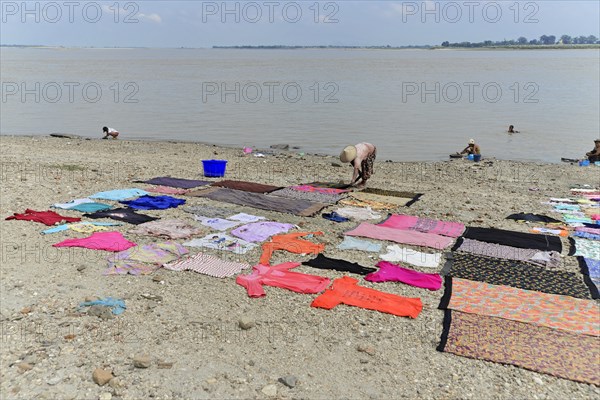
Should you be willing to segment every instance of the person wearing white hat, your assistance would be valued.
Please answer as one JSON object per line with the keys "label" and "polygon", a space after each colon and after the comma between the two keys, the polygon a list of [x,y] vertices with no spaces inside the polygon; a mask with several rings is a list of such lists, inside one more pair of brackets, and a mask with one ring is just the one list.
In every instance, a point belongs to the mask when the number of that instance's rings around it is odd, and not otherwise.
{"label": "person wearing white hat", "polygon": [[[376,147],[372,144],[364,142],[353,146],[346,146],[340,154],[340,160],[345,163],[350,163],[353,167],[353,173],[351,183],[352,186],[356,186],[360,188],[365,187],[367,181],[374,172],[374,162],[376,158]],[[362,181],[357,185],[356,185],[359,180]]]}
{"label": "person wearing white hat", "polygon": [[467,146],[460,154],[467,154],[480,155],[481,153],[480,147],[476,144],[474,139],[470,139]]}

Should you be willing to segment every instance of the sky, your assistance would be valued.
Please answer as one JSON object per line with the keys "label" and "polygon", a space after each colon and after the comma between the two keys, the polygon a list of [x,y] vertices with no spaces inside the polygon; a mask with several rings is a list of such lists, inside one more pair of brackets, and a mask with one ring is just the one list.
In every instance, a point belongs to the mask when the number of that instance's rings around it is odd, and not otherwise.
{"label": "sky", "polygon": [[438,45],[445,41],[453,42],[515,39],[521,36],[531,39],[544,35],[600,36],[600,1],[552,1],[319,1],[163,1],[148,0],[138,1],[7,1],[1,0],[0,44],[100,47],[204,47],[243,45],[322,45],[355,46],[387,45],[394,46],[419,45]]}

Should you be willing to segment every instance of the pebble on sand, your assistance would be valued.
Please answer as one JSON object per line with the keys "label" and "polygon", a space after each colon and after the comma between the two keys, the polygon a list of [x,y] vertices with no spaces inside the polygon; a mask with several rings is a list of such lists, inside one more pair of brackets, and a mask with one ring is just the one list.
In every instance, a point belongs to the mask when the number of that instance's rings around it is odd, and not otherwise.
{"label": "pebble on sand", "polygon": [[275,385],[271,384],[262,388],[261,392],[265,395],[269,397],[275,397],[277,394],[277,388]]}
{"label": "pebble on sand", "polygon": [[146,355],[139,355],[134,357],[133,361],[133,365],[137,368],[149,368],[151,364],[151,360],[152,361],[150,357]]}
{"label": "pebble on sand", "polygon": [[94,382],[99,385],[103,386],[110,381],[113,377],[113,375],[111,371],[105,370],[101,368],[96,368],[93,372],[92,377]]}
{"label": "pebble on sand", "polygon": [[252,318],[244,316],[240,318],[239,323],[239,327],[244,330],[246,330],[250,329],[255,326],[255,322]]}

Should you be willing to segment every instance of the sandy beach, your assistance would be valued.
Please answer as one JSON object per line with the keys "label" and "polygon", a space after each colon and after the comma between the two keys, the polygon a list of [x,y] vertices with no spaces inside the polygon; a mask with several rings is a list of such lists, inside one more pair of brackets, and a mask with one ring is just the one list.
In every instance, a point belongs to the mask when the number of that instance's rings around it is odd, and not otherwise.
{"label": "sandy beach", "polygon": [[[258,157],[243,154],[241,150],[190,143],[70,139],[2,136],[0,140],[1,162],[1,227],[0,308],[1,340],[0,397],[8,399],[173,399],[177,398],[232,399],[276,398],[285,399],[405,399],[588,399],[600,397],[600,388],[505,365],[472,359],[436,351],[442,329],[443,312],[437,309],[443,290],[429,291],[397,283],[370,283],[361,279],[359,285],[407,297],[420,297],[425,307],[416,320],[342,305],[330,310],[309,307],[316,295],[299,294],[277,288],[266,288],[266,298],[252,298],[231,278],[219,279],[192,272],[177,272],[161,269],[148,276],[104,276],[107,254],[101,251],[55,248],[51,245],[70,237],[85,237],[75,232],[40,235],[45,225],[3,219],[26,209],[48,210],[52,204],[88,196],[102,190],[149,186],[131,181],[163,176],[203,180],[201,159],[228,159],[226,178],[283,186],[319,181],[349,180],[352,170],[333,156],[300,155],[301,149]],[[402,207],[395,212],[480,226],[527,232],[531,226],[505,219],[510,213],[527,212],[556,216],[542,202],[551,197],[568,197],[570,184],[600,185],[600,167],[563,164],[526,163],[489,159],[474,163],[467,160],[399,163],[378,159],[369,187],[424,193],[410,208]],[[191,206],[209,204],[300,226],[302,230],[325,232],[317,241],[325,244],[325,255],[373,267],[379,254],[335,248],[355,223],[334,223],[319,216],[302,217],[213,202],[202,198],[180,196]],[[106,320],[80,312],[77,305],[93,296],[125,299],[126,312]],[[192,215],[177,209],[143,212],[160,218],[178,218],[193,223]],[[111,370],[115,378],[102,387],[91,378],[96,367]],[[213,254],[255,265],[261,253],[256,249],[244,255]],[[158,239],[126,233],[133,225],[124,224],[115,228],[137,244],[150,243]],[[301,266],[295,270],[331,278],[344,277],[344,273]],[[277,252],[272,263],[307,260],[313,257]],[[576,260],[563,252],[562,270],[579,272]],[[149,368],[135,368],[133,358],[148,356]],[[246,330],[239,327],[240,318],[255,324]],[[63,216],[81,216],[78,212],[58,209]],[[284,385],[279,378],[294,376],[294,384]],[[440,272],[444,259],[436,271],[416,268],[424,272]]]}

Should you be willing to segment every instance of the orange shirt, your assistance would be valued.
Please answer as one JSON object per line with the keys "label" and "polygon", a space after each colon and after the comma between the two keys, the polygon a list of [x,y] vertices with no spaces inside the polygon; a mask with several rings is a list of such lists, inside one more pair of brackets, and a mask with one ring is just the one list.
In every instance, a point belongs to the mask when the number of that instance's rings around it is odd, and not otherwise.
{"label": "orange shirt", "polygon": [[293,253],[300,254],[306,253],[307,254],[317,254],[323,251],[325,247],[324,244],[319,244],[298,238],[311,234],[316,235],[322,235],[324,232],[296,232],[287,234],[273,236],[270,242],[265,243],[262,245],[263,251],[258,264],[266,265],[270,265],[270,260],[272,255],[275,250],[286,250]]}
{"label": "orange shirt", "polygon": [[340,304],[344,304],[374,310],[399,316],[404,316],[412,318],[416,318],[421,312],[423,306],[420,298],[407,298],[369,288],[358,286],[358,280],[350,277],[345,277],[334,280],[332,286],[319,296],[312,301],[311,306],[313,307],[331,309]]}

